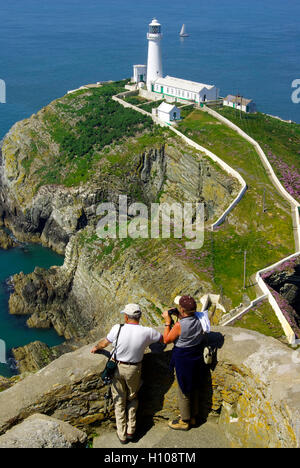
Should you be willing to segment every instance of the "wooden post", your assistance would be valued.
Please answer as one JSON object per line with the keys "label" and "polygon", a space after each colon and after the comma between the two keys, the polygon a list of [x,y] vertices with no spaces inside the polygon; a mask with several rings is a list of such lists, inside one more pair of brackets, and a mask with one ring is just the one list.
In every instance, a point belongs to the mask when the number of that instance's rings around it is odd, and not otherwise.
{"label": "wooden post", "polygon": [[247,256],[247,252],[245,249],[244,254],[244,281],[243,288],[245,291],[246,287],[246,270]]}
{"label": "wooden post", "polygon": [[266,190],[264,187],[263,198],[263,213],[265,213],[266,209],[266,205],[265,200],[266,202],[265,198],[266,200]]}

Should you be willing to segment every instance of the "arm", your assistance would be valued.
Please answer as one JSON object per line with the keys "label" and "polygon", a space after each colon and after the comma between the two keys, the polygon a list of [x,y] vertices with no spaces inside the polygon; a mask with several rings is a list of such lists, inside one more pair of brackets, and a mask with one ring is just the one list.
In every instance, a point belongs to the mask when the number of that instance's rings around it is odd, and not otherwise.
{"label": "arm", "polygon": [[111,344],[109,340],[107,338],[103,338],[91,351],[91,353],[95,354],[96,352],[105,348],[110,344]]}
{"label": "arm", "polygon": [[179,321],[175,324],[173,328],[171,330],[170,324],[171,326],[171,320],[169,315],[167,311],[165,311],[162,315],[165,321],[165,329],[163,339],[165,344],[171,343],[173,342],[180,336],[181,332],[180,322]]}
{"label": "arm", "polygon": [[165,344],[168,344],[173,342],[180,336],[181,332],[180,322],[178,321],[171,330],[170,327],[171,326],[165,326],[165,329],[163,339]]}

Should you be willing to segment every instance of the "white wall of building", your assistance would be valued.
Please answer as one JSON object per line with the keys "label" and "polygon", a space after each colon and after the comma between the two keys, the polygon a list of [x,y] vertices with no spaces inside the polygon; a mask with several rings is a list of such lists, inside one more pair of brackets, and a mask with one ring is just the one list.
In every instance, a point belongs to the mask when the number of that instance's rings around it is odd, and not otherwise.
{"label": "white wall of building", "polygon": [[219,95],[219,90],[214,86],[211,87],[211,89],[204,88],[199,92],[195,92],[188,88],[188,84],[185,88],[181,88],[170,85],[163,85],[163,86],[159,83],[154,83],[153,88],[153,92],[168,96],[174,97],[174,100],[179,99],[193,101],[197,103],[213,100],[217,99]]}
{"label": "white wall of building", "polygon": [[246,113],[249,113],[256,112],[256,106],[254,102],[251,102],[247,105],[243,104],[243,105],[238,104],[240,103],[234,103],[231,101],[224,99],[223,101],[223,105],[226,106],[240,110]]}
{"label": "white wall of building", "polygon": [[180,114],[181,116],[180,110],[175,105],[170,111],[166,111],[162,109],[158,108],[157,111],[157,117],[164,122],[169,123],[176,120],[180,120]]}
{"label": "white wall of building", "polygon": [[133,68],[133,80],[135,83],[146,82],[147,76],[147,66],[145,65],[134,65]]}

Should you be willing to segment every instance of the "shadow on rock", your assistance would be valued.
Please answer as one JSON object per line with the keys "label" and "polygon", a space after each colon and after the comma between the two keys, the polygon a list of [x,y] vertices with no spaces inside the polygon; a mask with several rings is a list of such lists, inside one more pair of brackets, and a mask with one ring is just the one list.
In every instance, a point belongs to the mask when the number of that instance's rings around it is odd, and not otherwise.
{"label": "shadow on rock", "polygon": [[199,391],[199,425],[203,424],[206,422],[209,415],[211,413],[213,400],[213,391],[211,373],[214,370],[218,363],[218,356],[217,358],[218,349],[221,349],[224,343],[224,335],[218,332],[210,332],[207,336],[206,344],[210,346],[213,350],[212,357],[212,362],[209,366],[203,363],[203,367],[200,386]]}
{"label": "shadow on rock", "polygon": [[154,424],[154,416],[162,417],[159,413],[164,409],[165,397],[174,381],[174,376],[170,369],[171,351],[167,351],[163,352],[165,345],[158,343],[151,346],[151,353],[146,354],[144,357],[142,372],[142,381],[143,383],[139,393],[139,407],[137,417],[137,440],[143,437],[150,429]]}

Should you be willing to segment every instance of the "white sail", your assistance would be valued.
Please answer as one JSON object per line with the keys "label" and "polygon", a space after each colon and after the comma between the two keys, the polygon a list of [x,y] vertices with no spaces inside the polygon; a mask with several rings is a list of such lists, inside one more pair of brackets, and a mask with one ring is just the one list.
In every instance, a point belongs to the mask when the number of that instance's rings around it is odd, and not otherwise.
{"label": "white sail", "polygon": [[180,32],[180,36],[188,36],[187,32],[186,34],[186,29],[185,24],[183,24]]}

